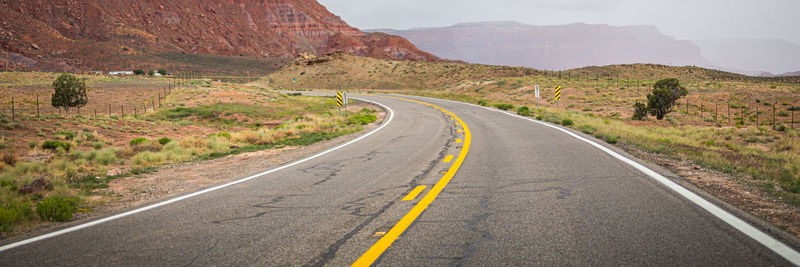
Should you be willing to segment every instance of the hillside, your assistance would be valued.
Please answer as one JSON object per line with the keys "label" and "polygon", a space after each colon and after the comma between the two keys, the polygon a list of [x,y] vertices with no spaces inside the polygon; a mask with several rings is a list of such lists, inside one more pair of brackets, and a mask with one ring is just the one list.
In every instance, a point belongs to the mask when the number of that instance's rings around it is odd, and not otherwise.
{"label": "hillside", "polygon": [[800,77],[766,78],[758,78],[722,71],[693,67],[679,67],[649,64],[639,64],[595,66],[558,72],[537,70],[531,68],[472,64],[461,64],[441,62],[420,62],[384,60],[341,54],[295,60],[294,64],[288,65],[280,70],[263,77],[257,82],[268,87],[292,89],[320,88],[329,89],[345,88],[368,89],[441,89],[478,80],[530,76],[556,77],[560,75],[564,79],[630,79],[653,80],[669,77],[674,77],[686,81],[709,80],[726,80],[730,81],[749,80],[778,81],[800,81]]}
{"label": "hillside", "polygon": [[699,49],[688,41],[677,40],[660,32],[655,26],[621,26],[578,24],[543,26],[536,26],[513,22],[481,22],[479,23],[463,23],[448,27],[434,28],[421,28],[406,30],[376,30],[405,37],[420,48],[443,58],[463,60],[472,63],[531,67],[539,69],[559,70],[596,65],[643,63],[652,63],[666,65],[682,65],[711,66],[710,62],[701,57]]}
{"label": "hillside", "polygon": [[[0,48],[5,59],[7,54],[12,69],[79,70],[107,70],[130,67],[135,61],[118,59],[127,56],[134,60],[137,56],[165,53],[208,54],[230,56],[256,56],[270,58],[293,58],[300,53],[323,54],[339,51],[357,55],[396,60],[439,60],[433,56],[418,49],[402,37],[376,33],[368,34],[350,26],[314,0],[220,1],[154,1],[90,0],[84,1],[62,0],[35,0],[31,1],[0,1]],[[4,68],[7,60],[1,60]]]}

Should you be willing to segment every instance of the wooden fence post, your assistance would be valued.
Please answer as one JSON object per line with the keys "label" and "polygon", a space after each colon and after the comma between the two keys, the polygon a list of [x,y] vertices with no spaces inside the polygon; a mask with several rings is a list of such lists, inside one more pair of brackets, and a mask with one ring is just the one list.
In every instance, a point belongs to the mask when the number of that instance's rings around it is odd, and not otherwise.
{"label": "wooden fence post", "polygon": [[730,108],[731,106],[730,102],[729,100],[727,107],[728,125],[729,124],[730,126],[731,122]]}
{"label": "wooden fence post", "polygon": [[36,94],[36,103],[37,113],[36,117],[39,118],[40,116],[39,105],[39,101],[38,94]]}
{"label": "wooden fence post", "polygon": [[772,121],[773,130],[777,129],[776,128],[776,117],[777,103],[777,99],[773,105],[773,123]]}
{"label": "wooden fence post", "polygon": [[15,111],[14,102],[14,98],[12,95],[11,100],[11,105],[12,117],[12,121],[16,120],[15,119]]}
{"label": "wooden fence post", "polygon": [[758,102],[756,105],[756,125],[758,128],[759,124],[759,117]]}

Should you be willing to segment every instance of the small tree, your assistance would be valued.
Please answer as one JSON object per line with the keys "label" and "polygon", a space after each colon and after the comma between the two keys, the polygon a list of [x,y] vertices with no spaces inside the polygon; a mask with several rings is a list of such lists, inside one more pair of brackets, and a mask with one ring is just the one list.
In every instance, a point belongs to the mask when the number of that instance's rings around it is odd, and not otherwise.
{"label": "small tree", "polygon": [[153,76],[155,73],[155,71],[151,70],[149,70],[147,74],[150,76]]}
{"label": "small tree", "polygon": [[142,75],[146,73],[141,69],[136,69],[132,72],[136,75]]}
{"label": "small tree", "polygon": [[688,94],[688,92],[685,87],[681,86],[679,80],[674,78],[658,80],[653,86],[653,90],[647,96],[648,103],[646,109],[659,120],[663,119],[664,116],[671,111],[674,104],[679,98]]}
{"label": "small tree", "polygon": [[69,108],[76,107],[83,107],[88,103],[85,82],[69,74],[62,74],[52,84],[54,91],[51,102],[52,106],[58,108],[63,108],[68,116]]}
{"label": "small tree", "polygon": [[637,101],[634,105],[634,113],[632,117],[633,120],[644,120],[647,114],[647,108],[645,104]]}
{"label": "small tree", "polygon": [[164,69],[160,69],[157,71],[160,75],[163,75],[161,76],[167,75],[167,71]]}

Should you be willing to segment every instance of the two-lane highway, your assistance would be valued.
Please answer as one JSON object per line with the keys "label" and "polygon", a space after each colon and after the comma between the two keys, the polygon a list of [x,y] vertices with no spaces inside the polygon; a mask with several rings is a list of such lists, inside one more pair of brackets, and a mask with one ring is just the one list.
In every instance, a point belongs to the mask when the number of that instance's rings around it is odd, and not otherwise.
{"label": "two-lane highway", "polygon": [[[785,258],[634,167],[589,144],[550,127],[477,106],[417,97],[403,97],[426,102],[422,103],[390,97],[361,95],[357,97],[381,103],[394,112],[389,123],[379,130],[358,141],[315,158],[240,183],[82,229],[0,251],[1,265],[326,265],[348,265],[371,256],[375,258],[358,263],[386,265],[790,265]],[[389,245],[374,249],[390,238]],[[413,190],[420,195],[408,197]]]}

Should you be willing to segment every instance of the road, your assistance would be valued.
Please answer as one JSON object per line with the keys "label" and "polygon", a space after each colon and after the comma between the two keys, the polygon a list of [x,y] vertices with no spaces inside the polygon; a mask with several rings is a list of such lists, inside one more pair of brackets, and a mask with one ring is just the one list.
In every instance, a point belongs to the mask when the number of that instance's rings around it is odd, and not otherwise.
{"label": "road", "polygon": [[[349,265],[355,262],[388,266],[461,265],[792,265],[787,259],[640,170],[587,143],[554,128],[476,106],[441,100],[411,97],[439,107],[397,98],[357,95],[382,104],[394,111],[390,122],[367,137],[323,155],[253,179],[137,213],[0,252],[0,266],[98,265]],[[408,196],[417,186],[426,186],[417,197]]]}

